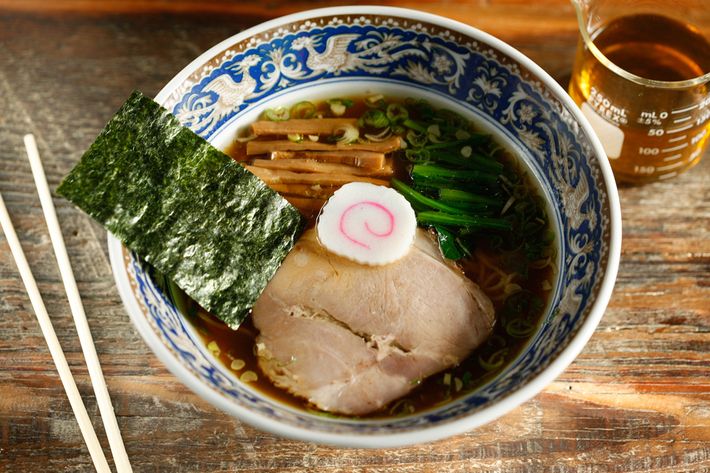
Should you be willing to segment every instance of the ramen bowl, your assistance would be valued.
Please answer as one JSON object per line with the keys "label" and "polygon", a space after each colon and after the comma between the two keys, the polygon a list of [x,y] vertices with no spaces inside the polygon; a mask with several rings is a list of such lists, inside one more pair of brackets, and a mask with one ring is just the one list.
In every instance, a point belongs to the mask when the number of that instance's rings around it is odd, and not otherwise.
{"label": "ramen bowl", "polygon": [[521,353],[498,375],[470,393],[442,405],[411,415],[365,419],[325,417],[285,404],[244,383],[211,354],[195,330],[158,287],[148,266],[109,234],[109,252],[119,292],[131,318],[142,337],[168,369],[199,396],[242,421],[279,435],[314,442],[353,447],[389,447],[425,442],[468,431],[496,419],[537,394],[574,360],[596,328],[609,300],[616,275],[620,252],[621,224],[617,190],[602,147],[587,121],[561,87],[537,65],[507,44],[468,25],[412,10],[371,6],[330,8],[308,11],[269,21],[229,38],[198,57],[165,86],[155,99],[182,120],[184,124],[219,148],[226,148],[242,127],[256,119],[264,109],[286,103],[345,95],[375,93],[420,97],[463,114],[509,147],[541,187],[556,236],[558,270],[543,321]]}

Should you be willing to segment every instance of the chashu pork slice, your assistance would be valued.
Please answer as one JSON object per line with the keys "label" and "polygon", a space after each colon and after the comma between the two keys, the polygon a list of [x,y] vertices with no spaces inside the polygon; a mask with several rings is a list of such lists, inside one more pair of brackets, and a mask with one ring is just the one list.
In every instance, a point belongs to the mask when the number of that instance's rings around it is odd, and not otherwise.
{"label": "chashu pork slice", "polygon": [[384,266],[364,266],[329,252],[319,244],[314,230],[307,231],[296,244],[253,308],[253,321],[260,333],[257,339],[257,352],[261,369],[277,385],[327,411],[353,415],[370,413],[409,392],[419,380],[457,364],[490,335],[494,320],[492,301],[476,285],[442,257],[437,242],[424,230],[419,229],[410,253],[398,261]]}

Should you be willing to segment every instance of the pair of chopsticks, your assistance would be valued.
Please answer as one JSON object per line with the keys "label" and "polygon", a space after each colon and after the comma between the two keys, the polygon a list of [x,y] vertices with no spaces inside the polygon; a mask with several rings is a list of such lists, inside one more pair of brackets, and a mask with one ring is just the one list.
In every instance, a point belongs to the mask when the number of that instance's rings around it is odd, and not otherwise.
{"label": "pair of chopsticks", "polygon": [[[116,468],[118,473],[133,472],[124,446],[83,307],[70,263],[52,199],[34,137],[30,133],[23,138],[43,211],[81,345]],[[99,442],[56,335],[34,278],[23,251],[1,194],[0,195],[0,223],[9,245],[51,354],[97,472],[111,472],[102,448]]]}

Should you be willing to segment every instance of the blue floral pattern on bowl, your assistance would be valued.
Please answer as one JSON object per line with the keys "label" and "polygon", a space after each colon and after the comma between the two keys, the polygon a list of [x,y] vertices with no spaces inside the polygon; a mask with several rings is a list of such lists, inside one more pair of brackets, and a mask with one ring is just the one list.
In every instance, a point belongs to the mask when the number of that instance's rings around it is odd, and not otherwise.
{"label": "blue floral pattern on bowl", "polygon": [[124,259],[135,296],[151,326],[177,361],[220,395],[266,417],[309,430],[362,435],[387,434],[440,425],[471,414],[508,395],[540,373],[566,348],[588,315],[599,289],[610,252],[610,210],[606,185],[590,140],[564,102],[527,67],[480,39],[433,23],[414,21],[394,15],[322,16],[279,25],[231,45],[210,59],[175,87],[163,103],[186,125],[209,140],[258,103],[294,88],[317,87],[328,80],[364,79],[424,88],[473,108],[482,119],[493,124],[524,151],[524,156],[550,197],[560,238],[560,268],[554,299],[541,328],[523,354],[501,374],[474,393],[442,407],[414,416],[356,423],[326,419],[287,408],[252,391],[212,358],[184,319],[151,279],[149,269],[136,257],[124,249]]}

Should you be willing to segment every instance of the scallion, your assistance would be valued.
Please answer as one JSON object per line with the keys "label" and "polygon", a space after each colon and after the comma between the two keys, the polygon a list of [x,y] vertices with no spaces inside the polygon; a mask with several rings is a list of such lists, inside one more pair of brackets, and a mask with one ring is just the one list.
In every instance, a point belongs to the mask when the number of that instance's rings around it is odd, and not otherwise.
{"label": "scallion", "polygon": [[274,121],[284,121],[289,119],[290,115],[288,109],[284,107],[278,107],[276,108],[272,108],[264,110],[264,115],[267,120]]}
{"label": "scallion", "polygon": [[406,108],[398,104],[394,103],[388,105],[386,109],[386,115],[391,124],[395,124],[400,122],[408,118],[409,114]]}
{"label": "scallion", "polygon": [[312,103],[308,101],[301,101],[291,107],[290,114],[290,118],[303,119],[307,119],[311,118],[315,115],[316,111],[316,106]]}
{"label": "scallion", "polygon": [[508,354],[509,350],[508,348],[501,348],[490,355],[486,357],[479,356],[478,360],[480,365],[484,370],[489,371],[493,371],[499,368],[503,365]]}
{"label": "scallion", "polygon": [[358,122],[359,126],[367,126],[375,128],[383,128],[388,127],[390,123],[388,117],[387,119],[386,113],[381,110],[377,109],[369,109],[361,116]]}
{"label": "scallion", "polygon": [[347,109],[353,106],[352,100],[348,99],[342,99],[338,98],[336,99],[332,99],[325,101],[329,104],[331,112],[336,116],[341,116],[345,113]]}
{"label": "scallion", "polygon": [[359,137],[359,129],[353,125],[347,124],[339,127],[335,130],[335,134],[337,137],[335,140],[337,143],[348,144],[355,142]]}

